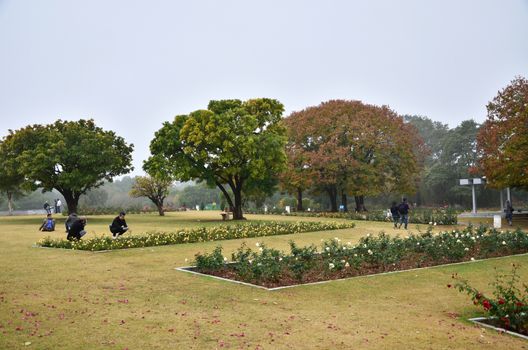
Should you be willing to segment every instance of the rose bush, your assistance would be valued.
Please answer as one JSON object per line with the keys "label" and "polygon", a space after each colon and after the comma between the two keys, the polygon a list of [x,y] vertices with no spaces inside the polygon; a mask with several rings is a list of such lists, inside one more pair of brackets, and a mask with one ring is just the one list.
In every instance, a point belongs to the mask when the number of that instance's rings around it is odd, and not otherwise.
{"label": "rose bush", "polygon": [[[456,273],[452,277],[456,280],[454,287],[461,292],[464,292],[471,296],[474,304],[482,306],[487,313],[489,321],[505,329],[526,335],[528,335],[528,285],[524,284],[520,287],[520,279],[517,271],[519,266],[513,264],[512,270],[510,274],[502,274],[496,273],[495,281],[489,284],[494,287],[493,296],[487,295],[475,288],[471,286],[467,280],[461,279]],[[453,286],[449,283],[448,287]]]}
{"label": "rose bush", "polygon": [[[267,249],[260,244],[256,252],[244,245],[231,257],[234,263],[222,267],[223,271],[214,271],[196,261],[196,270],[200,272],[233,277],[238,280],[269,286],[294,284],[303,281],[311,282],[383,272],[400,270],[494,257],[524,253],[528,252],[528,235],[520,230],[502,232],[482,226],[477,228],[470,226],[462,230],[446,231],[434,234],[429,230],[421,234],[402,237],[392,237],[381,232],[377,237],[369,235],[362,237],[358,243],[343,242],[337,237],[331,240],[323,241],[320,252],[314,245],[302,248],[290,241],[290,254]],[[273,269],[273,273],[269,274],[259,272],[262,268]],[[274,278],[266,278],[271,274]],[[262,264],[254,266],[256,262]],[[208,254],[197,255],[202,257]]]}

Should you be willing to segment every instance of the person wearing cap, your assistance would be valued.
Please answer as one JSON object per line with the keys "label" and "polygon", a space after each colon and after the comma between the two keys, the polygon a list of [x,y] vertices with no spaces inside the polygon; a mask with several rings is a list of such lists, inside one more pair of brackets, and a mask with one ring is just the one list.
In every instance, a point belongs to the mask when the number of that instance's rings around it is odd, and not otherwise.
{"label": "person wearing cap", "polygon": [[125,233],[128,229],[127,222],[126,224],[125,217],[126,213],[122,210],[117,217],[115,217],[112,223],[109,227],[111,232],[113,236],[113,238],[116,238]]}

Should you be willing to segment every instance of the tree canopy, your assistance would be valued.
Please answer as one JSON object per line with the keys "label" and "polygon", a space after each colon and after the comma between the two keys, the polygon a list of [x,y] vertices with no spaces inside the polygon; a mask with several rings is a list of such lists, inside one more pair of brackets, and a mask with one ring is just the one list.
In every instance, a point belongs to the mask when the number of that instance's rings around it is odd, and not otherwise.
{"label": "tree canopy", "polygon": [[497,96],[487,104],[487,119],[483,124],[477,137],[480,160],[479,159],[480,170],[486,175],[488,186],[495,188],[516,187],[528,190],[528,80],[523,77],[516,77],[509,85],[499,92]]}
{"label": "tree canopy", "polygon": [[145,163],[144,168],[148,173],[169,174],[179,181],[195,180],[206,181],[208,185],[216,186],[222,191],[229,206],[233,208],[233,219],[242,219],[243,191],[259,187],[259,191],[267,191],[261,186],[273,186],[274,182],[268,180],[277,177],[285,162],[284,146],[286,141],[285,130],[281,123],[281,118],[284,108],[280,102],[273,99],[261,98],[244,101],[230,100],[209,101],[208,110],[198,110],[186,115],[179,115],[171,122],[165,122],[150,144],[151,156]]}
{"label": "tree canopy", "polygon": [[148,176],[137,176],[131,190],[130,191],[130,195],[135,198],[140,197],[146,197],[150,199],[156,206],[158,210],[159,216],[164,216],[164,211],[163,207],[165,199],[169,193],[169,189],[173,181],[169,178],[163,178]]}
{"label": "tree canopy", "polygon": [[40,188],[44,191],[55,189],[61,193],[66,201],[69,213],[77,211],[78,199],[90,189],[100,187],[105,181],[111,181],[116,176],[128,173],[134,169],[131,165],[133,145],[129,145],[112,131],[106,131],[96,126],[93,120],[82,120],[76,121],[67,121],[57,120],[54,124],[44,125],[31,125],[15,131],[10,131],[9,135],[4,138],[4,142],[12,159],[18,164],[20,173],[25,177],[24,185],[32,189]]}
{"label": "tree canopy", "polygon": [[303,159],[292,167],[296,173],[310,172],[318,189],[328,194],[331,202],[331,210],[337,210],[337,195],[340,194],[346,210],[346,194],[354,195],[356,199],[356,210],[363,210],[363,196],[376,195],[384,192],[403,193],[413,192],[420,173],[420,163],[424,149],[423,143],[414,127],[404,123],[403,119],[386,106],[381,107],[365,104],[359,101],[333,100],[292,114],[285,121],[289,131],[290,139],[289,149],[293,149],[297,152],[296,159]]}

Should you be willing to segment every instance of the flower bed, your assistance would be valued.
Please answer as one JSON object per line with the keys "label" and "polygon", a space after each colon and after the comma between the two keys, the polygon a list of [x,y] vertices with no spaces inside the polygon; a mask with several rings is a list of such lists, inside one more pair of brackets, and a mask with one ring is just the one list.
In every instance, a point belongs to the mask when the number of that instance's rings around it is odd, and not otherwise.
{"label": "flower bed", "polygon": [[[444,209],[421,209],[416,208],[411,210],[409,217],[409,223],[439,225],[457,225],[457,212],[453,209],[448,208]],[[294,212],[284,215],[334,218],[338,218],[356,220],[379,221],[390,221],[393,219],[387,218],[387,211],[383,210],[375,210],[361,213],[351,212]]]}
{"label": "flower bed", "polygon": [[318,222],[279,223],[254,223],[250,224],[206,227],[177,231],[178,232],[152,232],[141,235],[128,235],[122,236],[117,239],[113,239],[109,236],[103,236],[75,241],[70,241],[63,239],[53,239],[49,237],[44,238],[37,242],[37,246],[47,247],[73,249],[96,251],[167,245],[233,239],[279,235],[350,228],[356,226],[352,223]]}
{"label": "flower bed", "polygon": [[290,242],[291,253],[287,254],[260,244],[255,252],[244,244],[232,255],[232,263],[228,263],[227,258],[222,255],[222,249],[219,245],[211,254],[197,254],[193,271],[264,286],[269,288],[365,275],[445,264],[479,259],[524,253],[528,252],[528,235],[520,230],[504,232],[484,227],[474,228],[470,226],[463,230],[456,230],[434,234],[428,231],[420,235],[412,235],[404,238],[394,237],[381,233],[376,237],[368,236],[361,238],[358,244],[345,243],[336,238],[322,243],[322,248],[319,252],[315,246],[297,247],[294,242]]}

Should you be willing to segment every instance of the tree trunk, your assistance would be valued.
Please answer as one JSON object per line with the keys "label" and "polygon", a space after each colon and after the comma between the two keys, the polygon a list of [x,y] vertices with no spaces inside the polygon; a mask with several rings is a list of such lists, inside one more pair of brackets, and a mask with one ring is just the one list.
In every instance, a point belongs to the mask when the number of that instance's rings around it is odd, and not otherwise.
{"label": "tree trunk", "polygon": [[330,201],[331,208],[330,209],[331,212],[336,212],[338,211],[337,204],[337,191],[335,187],[336,186],[330,186],[326,188],[326,192],[328,193]]}
{"label": "tree trunk", "polygon": [[13,193],[9,191],[7,192],[8,204],[9,216],[13,215],[13,203],[12,199],[13,197]]}
{"label": "tree trunk", "polygon": [[156,206],[158,210],[158,212],[160,216],[164,216],[163,203],[163,202],[159,203],[156,203]]}
{"label": "tree trunk", "polygon": [[355,207],[356,212],[360,212],[367,211],[367,210],[364,204],[364,196],[362,195],[356,195],[355,197],[356,209]]}
{"label": "tree trunk", "polygon": [[77,213],[78,207],[78,203],[80,195],[76,195],[69,191],[63,191],[59,190],[59,191],[63,196],[66,202],[68,209],[68,215],[72,214],[73,213]]}
{"label": "tree trunk", "polygon": [[303,196],[303,192],[301,188],[297,188],[297,211],[301,212],[304,211],[303,204],[302,205]]}
{"label": "tree trunk", "polygon": [[341,203],[343,206],[343,208],[344,212],[348,212],[348,202],[346,193],[343,191],[342,190],[341,199]]}
{"label": "tree trunk", "polygon": [[242,190],[241,185],[240,187],[236,187],[232,189],[233,191],[235,201],[233,211],[233,220],[244,220],[242,208]]}

